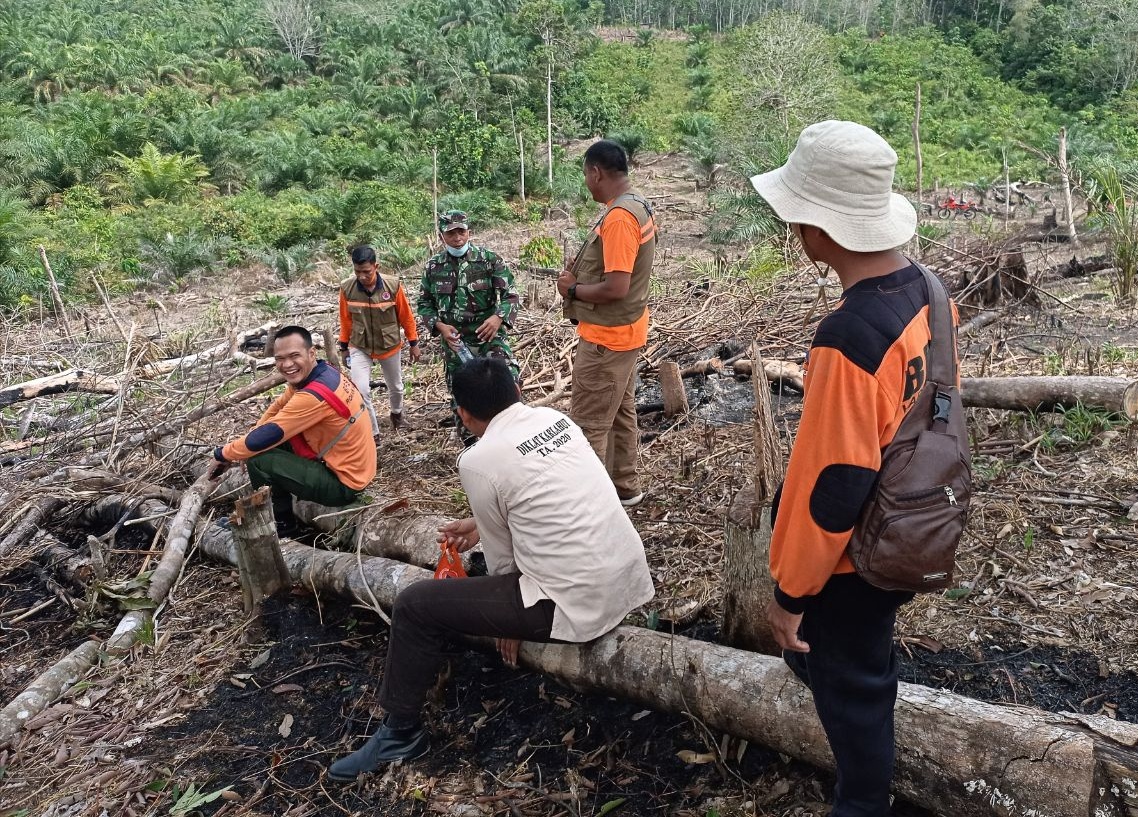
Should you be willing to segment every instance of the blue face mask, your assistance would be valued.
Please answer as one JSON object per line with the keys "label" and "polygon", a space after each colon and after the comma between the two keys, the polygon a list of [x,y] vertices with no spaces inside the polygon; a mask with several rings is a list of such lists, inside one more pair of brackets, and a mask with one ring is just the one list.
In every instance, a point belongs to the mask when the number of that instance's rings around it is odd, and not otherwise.
{"label": "blue face mask", "polygon": [[460,257],[466,254],[470,246],[469,241],[457,248],[451,247],[450,245],[446,245],[446,250],[451,256]]}

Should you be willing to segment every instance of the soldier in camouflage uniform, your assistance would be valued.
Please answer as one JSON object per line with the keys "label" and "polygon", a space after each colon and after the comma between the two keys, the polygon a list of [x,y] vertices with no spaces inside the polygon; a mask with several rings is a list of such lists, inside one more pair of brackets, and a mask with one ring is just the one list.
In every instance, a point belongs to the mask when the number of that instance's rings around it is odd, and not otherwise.
{"label": "soldier in camouflage uniform", "polygon": [[421,283],[417,312],[432,337],[441,335],[445,341],[445,376],[449,391],[453,374],[461,364],[457,351],[463,341],[476,356],[500,358],[505,361],[520,383],[520,368],[513,356],[506,334],[506,327],[511,328],[520,303],[512,272],[494,252],[470,243],[470,222],[465,211],[451,210],[439,215],[438,227],[445,249],[428,260]]}

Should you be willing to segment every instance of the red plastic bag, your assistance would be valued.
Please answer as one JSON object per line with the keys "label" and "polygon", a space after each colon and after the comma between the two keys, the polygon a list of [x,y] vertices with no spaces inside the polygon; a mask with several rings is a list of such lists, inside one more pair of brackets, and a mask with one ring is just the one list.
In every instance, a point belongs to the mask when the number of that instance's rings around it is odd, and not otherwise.
{"label": "red plastic bag", "polygon": [[462,564],[461,558],[453,546],[440,544],[441,554],[433,578],[440,579],[463,578],[468,576]]}

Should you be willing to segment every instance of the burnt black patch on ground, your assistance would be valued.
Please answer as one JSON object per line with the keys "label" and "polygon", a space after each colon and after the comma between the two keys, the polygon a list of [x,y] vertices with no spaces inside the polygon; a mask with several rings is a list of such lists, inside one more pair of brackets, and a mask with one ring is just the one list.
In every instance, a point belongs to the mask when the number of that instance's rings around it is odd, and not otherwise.
{"label": "burnt black patch on ground", "polygon": [[[0,700],[7,702],[16,697],[37,674],[33,656],[73,649],[85,640],[86,635],[71,628],[76,615],[51,586],[54,582],[48,571],[34,563],[29,563],[8,573],[0,579],[0,619],[4,622],[0,629]],[[12,655],[21,656],[17,661]]]}
{"label": "burnt black patch on ground", "polygon": [[[729,773],[710,763],[686,763],[676,754],[684,749],[700,755],[714,752],[707,740],[718,740],[682,716],[659,713],[606,696],[579,694],[537,674],[509,669],[493,654],[455,648],[449,679],[428,705],[427,722],[432,735],[432,752],[400,771],[370,775],[347,787],[327,781],[323,771],[335,759],[358,747],[378,724],[379,708],[375,701],[384,661],[386,628],[367,613],[342,604],[318,604],[312,597],[284,596],[266,601],[262,624],[268,659],[256,667],[236,668],[229,684],[221,683],[182,722],[154,733],[143,750],[154,759],[165,758],[179,779],[199,781],[199,788],[231,786],[246,799],[271,780],[257,810],[280,814],[305,797],[324,815],[369,807],[394,815],[423,813],[424,801],[415,791],[424,781],[463,772],[491,792],[522,776],[517,800],[542,797],[534,792],[584,791],[595,812],[611,801],[623,799],[621,814],[645,815],[696,809],[709,797],[741,780],[751,783],[772,770],[806,768],[783,763],[775,753],[751,746]],[[292,716],[288,738],[280,733],[287,716]],[[209,814],[224,801],[204,807]]]}
{"label": "burnt black patch on ground", "polygon": [[983,701],[1027,705],[1054,712],[1067,711],[1088,714],[1104,714],[1131,722],[1138,721],[1138,677],[1133,673],[1109,674],[1096,656],[1051,646],[1018,645],[977,647],[973,654],[950,648],[934,653],[918,648],[901,651],[901,681],[947,690]]}

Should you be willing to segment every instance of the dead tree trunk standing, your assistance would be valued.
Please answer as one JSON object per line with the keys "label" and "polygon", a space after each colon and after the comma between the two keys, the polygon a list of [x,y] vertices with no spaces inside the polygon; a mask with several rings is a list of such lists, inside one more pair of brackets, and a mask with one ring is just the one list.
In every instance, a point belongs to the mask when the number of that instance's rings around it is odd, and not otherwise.
{"label": "dead tree trunk standing", "polygon": [[912,133],[914,146],[916,167],[917,219],[919,225],[923,215],[923,162],[920,137],[921,95],[921,84],[917,81],[915,89],[915,108],[912,126]]}
{"label": "dead tree trunk standing", "polygon": [[[1032,814],[1048,817],[1123,817],[1138,808],[1132,781],[1138,778],[1138,726],[1098,716],[1047,713],[1025,707],[1007,708],[924,687],[901,683],[896,716],[897,752],[895,790],[908,801],[954,817],[987,817]],[[590,644],[522,644],[521,664],[583,691],[597,691],[644,703],[662,711],[688,713],[711,728],[747,739],[823,768],[834,764],[809,693],[779,659],[636,627],[621,626]],[[294,582],[361,601],[370,592],[389,610],[398,592],[415,582],[430,579],[431,572],[382,558],[364,558],[285,542],[281,550]],[[200,537],[199,546],[205,554],[234,564],[236,558],[230,533],[213,525]]]}
{"label": "dead tree trunk standing", "polygon": [[1002,149],[1003,177],[1004,177],[1004,193],[1005,197],[1004,206],[1004,225],[1006,231],[1011,213],[1011,202],[1010,171],[1007,156],[1007,148],[1005,145]]}
{"label": "dead tree trunk standing", "polygon": [[335,351],[337,347],[334,337],[334,333],[330,327],[324,327],[323,333],[325,352],[325,358],[332,367],[340,371],[342,367],[339,356]]}
{"label": "dead tree trunk standing", "polygon": [[1059,133],[1059,142],[1058,165],[1061,177],[1064,210],[1067,223],[1067,234],[1070,244],[1077,246],[1078,240],[1074,220],[1074,214],[1067,156],[1067,133],[1065,127],[1061,127]]}
{"label": "dead tree trunk standing", "polygon": [[250,615],[258,608],[262,600],[289,586],[291,581],[281,553],[268,487],[262,487],[247,497],[237,500],[234,511],[229,518],[234,539],[242,589],[245,612]]}
{"label": "dead tree trunk standing", "polygon": [[[264,357],[271,359],[274,357],[274,351],[276,335],[278,327],[274,324],[267,330],[264,349]],[[330,356],[331,352],[326,347],[326,351]]]}
{"label": "dead tree trunk standing", "polygon": [[64,329],[66,337],[74,343],[74,337],[67,316],[65,307],[61,297],[59,287],[48,259],[43,244],[37,247],[40,261],[48,278],[53,305],[59,319]]}
{"label": "dead tree trunk standing", "polygon": [[[771,632],[765,610],[773,598],[774,584],[769,571],[770,548],[772,532],[769,509],[771,501],[783,475],[782,453],[771,410],[770,387],[765,378],[752,378],[755,401],[753,420],[756,471],[754,477],[741,489],[732,502],[725,525],[723,585],[724,599],[721,629],[725,644],[739,648],[776,655],[779,649]],[[757,343],[752,348],[752,361],[762,367],[761,355]]]}
{"label": "dead tree trunk standing", "polygon": [[668,360],[660,364],[659,371],[659,377],[664,403],[664,417],[669,418],[688,413],[689,404],[678,364],[674,361]]}
{"label": "dead tree trunk standing", "polygon": [[1123,415],[1127,419],[1138,418],[1138,381],[1120,377],[1096,376],[1026,376],[1020,377],[961,378],[961,395],[964,406],[1025,411],[1049,411],[1058,408],[1073,408],[1077,405],[1100,408]]}

